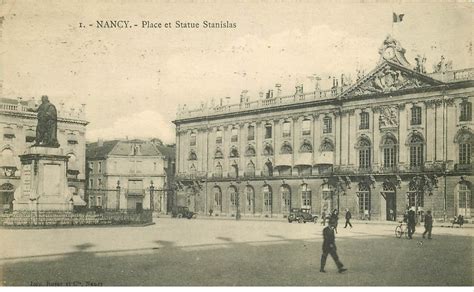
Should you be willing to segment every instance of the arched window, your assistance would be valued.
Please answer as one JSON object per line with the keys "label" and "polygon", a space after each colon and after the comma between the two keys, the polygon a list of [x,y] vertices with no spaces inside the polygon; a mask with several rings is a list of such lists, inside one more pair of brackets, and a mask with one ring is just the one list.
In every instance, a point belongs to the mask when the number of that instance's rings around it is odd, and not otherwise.
{"label": "arched window", "polygon": [[383,153],[383,164],[384,168],[388,169],[396,167],[397,163],[397,142],[395,138],[391,137],[386,137],[388,138],[385,138],[382,145]]}
{"label": "arched window", "polygon": [[249,145],[246,150],[245,155],[246,156],[248,157],[252,157],[256,156],[256,152],[253,146]]}
{"label": "arched window", "polygon": [[223,176],[223,170],[222,165],[218,162],[215,168],[215,174],[214,172],[215,177],[220,178]]}
{"label": "arched window", "polygon": [[238,204],[238,197],[237,190],[234,186],[230,186],[228,189],[229,196],[230,200],[230,206],[231,210],[235,210]]}
{"label": "arched window", "polygon": [[301,188],[301,196],[302,208],[311,208],[311,190],[307,184],[302,184],[300,190]]}
{"label": "arched window", "polygon": [[320,150],[322,152],[333,152],[334,150],[334,145],[331,140],[327,139],[324,139],[321,145]]}
{"label": "arched window", "polygon": [[197,155],[194,150],[191,150],[189,154],[189,158],[187,159],[192,160],[197,160]]}
{"label": "arched window", "polygon": [[292,154],[292,149],[291,145],[287,142],[285,141],[282,146],[281,149],[280,153],[283,154]]}
{"label": "arched window", "polygon": [[280,190],[282,202],[282,212],[285,213],[289,213],[291,209],[291,190],[289,186],[285,184],[280,187]]}
{"label": "arched window", "polygon": [[328,133],[332,133],[332,119],[330,117],[327,117],[323,118],[323,132],[324,134]]}
{"label": "arched window", "polygon": [[255,193],[253,187],[249,186],[246,186],[245,190],[246,200],[246,209],[249,213],[254,214],[255,212]]}
{"label": "arched window", "polygon": [[247,165],[246,167],[245,176],[250,177],[254,177],[255,175],[255,166],[253,162],[251,160]]}
{"label": "arched window", "polygon": [[370,169],[371,165],[371,144],[369,140],[365,138],[361,138],[359,141],[358,145],[359,157],[359,169],[365,170]]}
{"label": "arched window", "polygon": [[464,216],[466,218],[467,218],[471,217],[472,201],[472,197],[471,184],[468,182],[462,182],[458,184],[458,201],[457,206],[458,211],[457,213]]}
{"label": "arched window", "polygon": [[270,186],[269,185],[265,185],[262,189],[263,194],[264,206],[264,212],[272,212],[272,191]]}
{"label": "arched window", "polygon": [[215,152],[215,159],[221,159],[223,158],[223,154],[220,148],[217,148]]}
{"label": "arched window", "polygon": [[359,215],[363,218],[370,219],[370,187],[368,184],[364,183],[360,183],[357,191],[359,210]]}
{"label": "arched window", "polygon": [[302,153],[312,153],[313,151],[311,143],[309,141],[305,140],[301,146],[299,152]]}
{"label": "arched window", "polygon": [[273,154],[273,149],[271,145],[270,144],[266,144],[264,148],[263,155],[266,156],[272,156]]}
{"label": "arched window", "polygon": [[422,167],[424,164],[424,142],[423,138],[419,135],[417,134],[412,135],[412,136],[409,141],[410,157],[410,166],[411,168],[415,168]]}
{"label": "arched window", "polygon": [[469,165],[469,167],[471,163],[472,151],[472,146],[474,143],[474,135],[470,132],[466,130],[462,130],[456,135],[455,142],[457,142],[459,146],[459,164],[462,165]]}
{"label": "arched window", "polygon": [[216,185],[213,189],[214,199],[214,206],[216,210],[221,211],[222,211],[222,194],[221,189],[217,186]]}
{"label": "arched window", "polygon": [[263,171],[262,175],[265,176],[272,176],[273,174],[273,166],[272,164],[269,160],[264,164]]}
{"label": "arched window", "polygon": [[230,155],[228,155],[232,158],[236,158],[239,157],[239,153],[236,147],[232,147],[230,151]]}

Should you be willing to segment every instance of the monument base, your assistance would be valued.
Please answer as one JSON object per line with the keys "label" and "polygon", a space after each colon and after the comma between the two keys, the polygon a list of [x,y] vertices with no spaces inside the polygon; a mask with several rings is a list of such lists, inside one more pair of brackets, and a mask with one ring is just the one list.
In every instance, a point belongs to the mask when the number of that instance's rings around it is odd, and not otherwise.
{"label": "monument base", "polygon": [[72,194],[69,193],[66,175],[68,156],[62,155],[62,150],[58,148],[44,147],[31,147],[26,154],[20,156],[21,164],[21,180],[20,185],[15,192],[13,204],[13,210],[44,211],[51,210],[72,211],[73,205]]}

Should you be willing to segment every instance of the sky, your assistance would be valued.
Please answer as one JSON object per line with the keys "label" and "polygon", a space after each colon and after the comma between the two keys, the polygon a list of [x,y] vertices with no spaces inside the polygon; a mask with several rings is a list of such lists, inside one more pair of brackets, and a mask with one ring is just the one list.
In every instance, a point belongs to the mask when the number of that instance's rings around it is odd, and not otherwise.
{"label": "sky", "polygon": [[[2,96],[30,98],[46,94],[55,105],[64,102],[71,107],[86,103],[87,127],[87,139],[94,142],[98,139],[158,137],[167,143],[175,143],[175,128],[171,121],[175,119],[178,105],[186,104],[188,108],[197,107],[200,103],[229,96],[232,103],[237,103],[242,90],[248,90],[252,100],[258,98],[258,92],[272,89],[276,83],[282,84],[283,94],[293,94],[297,84],[303,84],[306,91],[311,91],[315,84],[307,77],[315,74],[322,77],[322,87],[329,87],[330,76],[350,75],[354,77],[358,68],[367,72],[374,68],[379,58],[378,50],[387,34],[393,34],[407,51],[406,56],[413,65],[417,54],[426,55],[428,71],[443,56],[452,61],[455,69],[472,68],[472,27],[473,3],[413,2],[394,1],[385,3],[327,1],[316,4],[304,1],[171,1],[143,0],[21,1],[0,0],[0,15],[4,17],[0,59],[1,63],[0,77],[3,81]],[[236,24],[236,28],[193,29],[173,27],[176,21],[187,22],[230,22]],[[126,20],[139,26],[125,29],[96,29],[96,22],[101,20]],[[142,21],[172,23],[173,28],[141,28]],[[405,14],[402,23],[392,24],[392,12]]]}

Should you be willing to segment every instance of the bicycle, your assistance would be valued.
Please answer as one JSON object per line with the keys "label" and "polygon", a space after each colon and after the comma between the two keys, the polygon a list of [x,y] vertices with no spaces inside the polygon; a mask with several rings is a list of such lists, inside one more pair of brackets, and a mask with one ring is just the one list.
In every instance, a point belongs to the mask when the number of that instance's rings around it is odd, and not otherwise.
{"label": "bicycle", "polygon": [[404,221],[399,221],[400,225],[398,225],[395,229],[395,235],[397,238],[401,238],[405,233],[405,238],[408,238],[408,233],[406,223],[402,222]]}

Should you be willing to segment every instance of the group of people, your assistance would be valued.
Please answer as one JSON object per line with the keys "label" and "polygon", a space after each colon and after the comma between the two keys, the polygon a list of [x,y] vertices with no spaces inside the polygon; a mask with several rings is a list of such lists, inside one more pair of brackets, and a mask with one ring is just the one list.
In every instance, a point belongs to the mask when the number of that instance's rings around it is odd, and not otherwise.
{"label": "group of people", "polygon": [[[328,255],[331,255],[337,266],[339,273],[343,273],[347,270],[339,259],[335,242],[335,233],[337,233],[338,217],[339,213],[337,209],[335,209],[327,215],[325,209],[322,213],[322,223],[323,227],[328,219],[328,226],[323,229],[323,241],[320,268],[320,273],[325,273],[325,266]],[[416,215],[414,210],[410,209],[405,215],[404,220],[407,224],[408,236],[411,240],[415,231],[416,223]],[[432,238],[433,219],[430,211],[427,211],[424,217],[424,224],[425,230],[423,234],[423,239],[428,234],[428,240]],[[350,220],[353,217],[347,208],[345,216],[346,222],[344,229],[349,225],[352,228]]]}
{"label": "group of people", "polygon": [[[404,222],[406,222],[407,224],[408,239],[413,239],[413,235],[416,229],[416,215],[414,210],[410,209],[405,215],[404,218]],[[423,234],[422,235],[423,238],[426,238],[426,234],[428,234],[428,239],[432,239],[432,235],[433,219],[431,213],[432,212],[428,210],[425,215],[424,218],[424,224],[425,230]]]}

